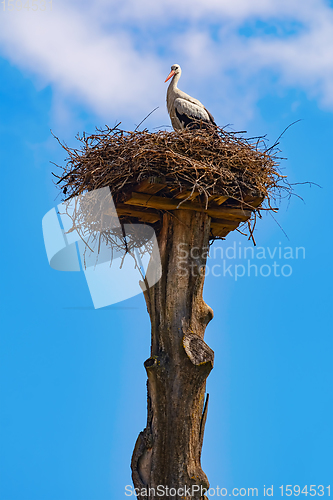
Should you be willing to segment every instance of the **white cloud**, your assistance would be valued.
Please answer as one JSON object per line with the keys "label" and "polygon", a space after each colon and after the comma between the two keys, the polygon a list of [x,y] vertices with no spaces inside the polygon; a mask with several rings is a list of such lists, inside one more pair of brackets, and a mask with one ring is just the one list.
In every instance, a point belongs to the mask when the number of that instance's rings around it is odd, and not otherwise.
{"label": "white cloud", "polygon": [[265,39],[259,40],[251,40],[249,44],[249,51],[260,63],[261,67],[267,67],[276,68],[282,82],[289,85],[295,85],[313,93],[319,97],[321,101],[333,109],[333,59],[331,48],[333,45],[333,15],[327,12],[326,16],[315,20],[313,29],[296,37],[292,42],[284,39],[280,40]]}
{"label": "white cloud", "polygon": [[[53,87],[55,94],[66,103],[70,99],[94,111],[102,117],[123,118],[128,117],[137,122],[157,105],[163,106],[163,112],[155,114],[154,120],[165,121],[164,114],[165,87],[163,81],[172,63],[177,62],[184,66],[182,88],[205,102],[213,104],[223,124],[227,121],[223,117],[242,114],[250,117],[255,101],[270,86],[269,75],[277,74],[280,85],[298,87],[319,99],[324,106],[333,109],[333,62],[331,54],[333,43],[333,10],[322,0],[252,0],[181,0],[126,0],[122,2],[105,0],[72,2],[70,7],[62,1],[58,0],[52,12],[10,12],[0,18],[0,46],[3,53],[15,64]],[[272,34],[258,31],[255,24],[257,20],[280,26],[296,26],[295,32],[286,36],[281,29]],[[246,22],[252,29],[252,37],[246,37],[239,32]]]}
{"label": "white cloud", "polygon": [[[85,8],[89,10],[91,15],[95,15],[95,17],[107,19],[111,23],[136,21],[135,23],[148,25],[153,21],[160,24],[167,23],[172,19],[198,20],[209,19],[219,21],[227,21],[234,20],[238,23],[250,18],[285,17],[295,17],[302,20],[311,19],[315,10],[320,10],[326,7],[322,0],[308,0],[304,3],[300,0],[254,0],[250,1],[246,0],[181,0],[158,0],[127,0],[123,2],[116,0],[98,0],[93,3],[89,2],[85,3]],[[82,1],[78,0],[78,5],[82,5]]]}
{"label": "white cloud", "polygon": [[[3,51],[11,61],[43,79],[45,84],[52,84],[62,93],[69,93],[74,100],[86,104],[102,115],[109,113],[120,113],[125,108],[130,115],[131,109],[142,115],[158,98],[157,82],[162,81],[164,73],[156,56],[152,54],[138,54],[126,33],[121,32],[110,34],[103,31],[90,19],[79,12],[63,7],[60,11],[29,13],[14,12],[7,16],[7,23],[1,23],[0,39]],[[147,73],[151,82],[151,89],[148,95],[146,92]],[[146,93],[145,102],[140,98]]]}

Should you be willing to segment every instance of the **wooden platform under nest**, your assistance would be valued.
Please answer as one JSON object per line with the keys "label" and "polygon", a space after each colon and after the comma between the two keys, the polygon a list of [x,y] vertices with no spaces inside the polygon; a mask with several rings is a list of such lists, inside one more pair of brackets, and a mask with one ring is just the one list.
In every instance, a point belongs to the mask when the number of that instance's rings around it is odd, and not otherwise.
{"label": "wooden platform under nest", "polygon": [[161,220],[161,211],[190,210],[205,212],[212,218],[211,223],[211,228],[212,238],[225,237],[229,232],[235,230],[240,224],[249,220],[254,212],[262,203],[264,199],[264,195],[250,193],[239,200],[225,196],[218,195],[209,197],[208,200],[203,200],[198,192],[187,191],[180,187],[175,187],[174,183],[169,185],[164,178],[151,177],[144,180],[123,196],[116,204],[116,209],[120,219],[136,219],[141,222],[147,223],[153,225],[158,224]]}

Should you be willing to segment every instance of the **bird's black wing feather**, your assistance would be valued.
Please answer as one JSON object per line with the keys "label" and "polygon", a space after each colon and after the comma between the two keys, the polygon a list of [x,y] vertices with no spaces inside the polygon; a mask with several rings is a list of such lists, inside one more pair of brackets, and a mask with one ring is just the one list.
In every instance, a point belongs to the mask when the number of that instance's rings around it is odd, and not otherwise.
{"label": "bird's black wing feather", "polygon": [[205,108],[205,109],[209,116],[210,120],[213,125],[217,126],[215,122],[214,118],[210,112]]}
{"label": "bird's black wing feather", "polygon": [[217,127],[216,123],[212,120],[213,121],[204,120],[203,118],[197,119],[199,118],[190,117],[186,114],[185,113],[181,113],[176,109],[175,108],[176,115],[179,120],[182,124],[184,128],[191,129],[191,130],[202,129],[207,129],[211,127]]}
{"label": "bird's black wing feather", "polygon": [[212,116],[204,107],[200,108],[194,103],[185,100],[181,98],[177,98],[174,102],[175,113],[178,119],[184,128],[198,129],[201,128],[207,128],[207,125],[216,125]]}
{"label": "bird's black wing feather", "polygon": [[195,128],[200,128],[200,121],[204,121],[191,117],[184,113],[180,113],[177,109],[175,109],[176,115],[179,120],[186,129],[186,127]]}

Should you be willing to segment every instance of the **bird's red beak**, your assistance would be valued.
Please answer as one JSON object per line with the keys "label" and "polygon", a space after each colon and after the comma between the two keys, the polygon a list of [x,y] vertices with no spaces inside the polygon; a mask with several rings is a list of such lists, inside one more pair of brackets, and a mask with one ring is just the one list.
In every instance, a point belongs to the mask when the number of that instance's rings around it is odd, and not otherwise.
{"label": "bird's red beak", "polygon": [[175,72],[173,69],[169,74],[165,81],[166,83],[173,75],[174,77]]}

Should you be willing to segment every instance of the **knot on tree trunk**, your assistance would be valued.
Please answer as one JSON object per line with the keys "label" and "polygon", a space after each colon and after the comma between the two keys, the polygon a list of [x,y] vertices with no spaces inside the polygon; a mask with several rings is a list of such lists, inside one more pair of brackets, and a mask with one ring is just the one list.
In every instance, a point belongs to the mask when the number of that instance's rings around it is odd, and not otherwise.
{"label": "knot on tree trunk", "polygon": [[183,345],[186,353],[189,358],[193,364],[198,366],[207,363],[211,364],[210,370],[213,368],[214,356],[214,352],[198,335],[192,334],[185,334],[183,340]]}

